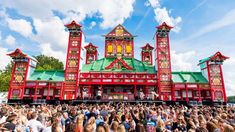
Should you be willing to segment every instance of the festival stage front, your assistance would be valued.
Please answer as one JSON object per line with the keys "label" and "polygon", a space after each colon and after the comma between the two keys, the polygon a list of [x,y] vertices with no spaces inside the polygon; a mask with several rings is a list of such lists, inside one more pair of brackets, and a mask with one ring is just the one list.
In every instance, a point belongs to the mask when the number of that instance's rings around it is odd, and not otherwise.
{"label": "festival stage front", "polygon": [[82,26],[73,21],[66,25],[69,34],[66,63],[64,70],[39,70],[35,69],[37,60],[18,49],[8,54],[12,58],[14,62],[8,95],[8,103],[18,102],[22,103],[69,102],[118,102],[122,101],[129,102],[151,102],[162,103],[169,102],[173,103],[180,102],[188,103],[193,101],[198,103],[205,102],[213,103],[218,102],[226,103],[227,101],[223,75],[222,68],[223,61],[229,58],[217,52],[211,56],[200,60],[198,64],[200,68],[201,72],[182,71],[179,68],[178,71],[172,71],[170,48],[170,41],[169,34],[172,27],[164,23],[157,27],[155,38],[157,43],[153,44],[148,43],[139,48],[141,61],[135,58],[134,46],[134,38],[137,37],[126,30],[122,25],[118,25],[112,30],[108,34],[104,35],[104,45],[103,58],[98,58],[98,47],[91,43],[85,45],[83,42],[85,38],[82,30]]}

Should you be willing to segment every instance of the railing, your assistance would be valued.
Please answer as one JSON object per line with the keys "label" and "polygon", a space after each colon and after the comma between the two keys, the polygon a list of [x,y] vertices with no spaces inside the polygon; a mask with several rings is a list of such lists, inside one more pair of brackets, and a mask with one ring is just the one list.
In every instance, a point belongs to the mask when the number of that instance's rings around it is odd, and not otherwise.
{"label": "railing", "polygon": [[152,84],[152,85],[157,83],[157,76],[156,74],[138,73],[112,73],[114,72],[106,73],[100,73],[92,72],[89,72],[85,73],[80,73],[80,84],[93,83],[113,84],[117,83],[130,84]]}

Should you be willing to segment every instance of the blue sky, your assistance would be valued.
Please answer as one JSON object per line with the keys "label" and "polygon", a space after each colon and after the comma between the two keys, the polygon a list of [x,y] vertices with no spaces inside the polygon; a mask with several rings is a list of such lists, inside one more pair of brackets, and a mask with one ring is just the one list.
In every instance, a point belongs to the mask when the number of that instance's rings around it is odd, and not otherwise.
{"label": "blue sky", "polygon": [[53,56],[64,62],[66,51],[68,34],[63,25],[74,19],[83,26],[83,31],[86,38],[85,43],[91,42],[99,47],[99,58],[103,57],[104,38],[101,36],[106,34],[114,27],[118,24],[122,24],[129,31],[134,35],[138,35],[135,39],[135,58],[140,59],[139,53],[140,53],[139,47],[143,46],[146,42],[154,46],[155,45],[154,34],[156,30],[155,27],[164,21],[175,27],[170,35],[172,66],[174,71],[199,71],[199,67],[197,66],[198,60],[209,56],[220,50],[225,55],[231,57],[223,64],[225,82],[228,95],[235,95],[235,43],[235,0],[226,0],[222,2],[221,0],[85,0],[68,0],[64,1],[50,0],[42,0],[38,1],[34,0],[1,0],[0,7],[0,69],[3,69],[10,60],[5,54],[17,48],[21,48],[22,50],[30,55],[35,55],[44,54],[49,56]]}

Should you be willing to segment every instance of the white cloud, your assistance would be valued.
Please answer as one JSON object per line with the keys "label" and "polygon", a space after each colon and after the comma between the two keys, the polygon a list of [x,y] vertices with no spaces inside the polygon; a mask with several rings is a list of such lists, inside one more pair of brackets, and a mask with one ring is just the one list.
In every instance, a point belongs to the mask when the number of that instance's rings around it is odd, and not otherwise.
{"label": "white cloud", "polygon": [[12,35],[8,35],[5,40],[6,44],[9,44],[7,45],[11,46],[15,44],[15,39]]}
{"label": "white cloud", "polygon": [[42,54],[49,56],[52,56],[58,59],[64,63],[65,65],[66,56],[66,52],[64,51],[58,51],[54,50],[51,46],[54,46],[48,43],[42,43],[41,45],[40,43],[40,47],[42,50]]}
{"label": "white cloud", "polygon": [[169,15],[169,11],[166,11],[168,10],[164,7],[165,8],[158,8],[154,9],[155,14],[157,14],[155,17],[155,18],[158,22],[158,23],[162,24],[161,23],[165,22],[169,25],[175,27],[171,30],[177,32],[181,31],[180,30],[180,27],[177,25],[182,21],[181,17],[178,17],[174,18]]}
{"label": "white cloud", "polygon": [[115,0],[109,1],[111,0],[106,0],[105,4],[102,2],[100,2],[101,8],[100,6],[99,11],[103,19],[103,22],[99,25],[103,28],[107,28],[116,26],[117,24],[121,24],[125,21],[124,20],[131,16],[131,14],[133,11],[133,5],[135,1],[133,0]]}
{"label": "white cloud", "polygon": [[0,30],[0,40],[2,40],[2,32]]}
{"label": "white cloud", "polygon": [[9,53],[7,52],[9,51],[5,48],[0,47],[0,63],[1,61],[0,66],[0,70],[3,70],[11,60],[11,58],[5,54]]}
{"label": "white cloud", "polygon": [[92,29],[95,25],[96,27],[96,22],[94,21],[93,20],[90,24],[89,30],[90,29]]}
{"label": "white cloud", "polygon": [[48,20],[43,20],[34,18],[33,20],[33,24],[37,33],[38,34],[33,35],[32,38],[32,39],[36,41],[40,44],[47,43],[51,45],[51,49],[56,51],[60,50],[61,51],[66,51],[66,49],[68,41],[68,32],[65,31],[65,29],[63,21],[57,17],[54,17]]}
{"label": "white cloud", "polygon": [[182,18],[180,16],[173,18],[175,17],[170,16],[171,11],[170,13],[170,11],[165,8],[167,7],[161,7],[160,2],[159,4],[159,0],[150,0],[148,1],[149,3],[144,5],[149,6],[151,5],[153,7],[155,15],[155,19],[159,24],[163,24],[161,23],[165,22],[169,25],[175,27],[172,30],[172,31],[179,32],[181,28],[179,26],[180,22],[181,24]]}
{"label": "white cloud", "polygon": [[171,57],[172,63],[171,61],[172,66],[172,70],[175,71],[193,71],[191,70],[195,69],[196,65],[192,65],[194,64],[192,63],[194,58],[192,57],[196,55],[196,52],[194,51],[190,51],[182,53],[178,53],[174,50],[172,50],[171,53]]}
{"label": "white cloud", "polygon": [[[147,6],[151,6],[150,5],[154,8],[160,7],[160,5],[159,0],[150,0],[147,2],[146,3],[145,5]],[[149,1],[149,4],[146,4],[148,3]]]}
{"label": "white cloud", "polygon": [[32,33],[32,27],[30,23],[30,22],[27,21],[23,19],[15,19],[7,18],[6,20],[8,24],[8,27],[12,30],[19,33],[23,36],[25,37],[29,37]]}
{"label": "white cloud", "polygon": [[35,18],[42,19],[46,19],[50,18],[54,16],[53,11],[57,11],[64,15],[65,17],[64,22],[68,22],[72,20],[75,20],[79,22],[83,21],[86,17],[93,17],[91,16],[100,17],[103,21],[99,24],[103,28],[107,28],[116,26],[118,24],[122,24],[126,18],[130,17],[130,16],[133,11],[133,5],[135,1],[136,0],[95,0],[97,1],[90,0],[86,0],[85,2],[82,0],[68,0],[64,1],[50,0],[51,1],[45,0],[36,1],[28,0],[19,0],[12,2],[7,0],[3,0],[2,3],[3,7],[13,8],[17,10],[21,15],[28,16]]}
{"label": "white cloud", "polygon": [[[37,34],[32,34],[32,28],[31,23],[23,19],[13,19],[9,18],[5,12],[2,12],[2,16],[5,20],[10,29],[19,33],[25,37],[27,37],[39,43],[40,50],[43,54],[53,56],[60,59],[64,61],[66,57],[65,55],[68,42],[68,34],[65,30],[64,24],[71,22],[71,20],[75,20],[80,23],[87,18],[97,17],[101,19],[101,23],[91,23],[91,27],[92,26],[98,25],[103,28],[108,28],[116,26],[118,24],[123,24],[124,20],[131,16],[131,14],[133,11],[133,5],[136,0],[96,0],[98,1],[89,0],[85,1],[81,0],[69,0],[65,1],[49,0],[51,1],[45,0],[36,1],[28,0],[18,0],[13,2],[6,0],[2,0],[1,3],[2,7],[5,8],[15,9],[18,14],[28,17],[32,18],[32,24]],[[55,16],[54,12],[60,13],[63,17],[63,19]]]}
{"label": "white cloud", "polygon": [[225,84],[226,92],[227,96],[235,95],[235,79],[234,75],[235,71],[234,67],[235,65],[235,58],[231,58],[233,57],[230,58],[224,62],[223,68],[223,72]]}
{"label": "white cloud", "polygon": [[222,28],[227,26],[234,25],[235,23],[235,9],[234,9],[230,11],[225,15],[225,16],[219,19],[212,22],[213,23],[208,23],[210,24],[203,26],[205,27],[199,28],[201,29],[189,37],[184,40],[185,41],[193,39],[201,36],[205,34],[209,33],[213,31],[215,31]]}

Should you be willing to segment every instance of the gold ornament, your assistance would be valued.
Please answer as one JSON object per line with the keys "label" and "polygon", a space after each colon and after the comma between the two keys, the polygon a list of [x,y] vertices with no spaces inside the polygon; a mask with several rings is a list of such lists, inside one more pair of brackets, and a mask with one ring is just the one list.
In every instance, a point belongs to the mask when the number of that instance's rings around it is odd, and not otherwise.
{"label": "gold ornament", "polygon": [[122,27],[117,27],[115,31],[116,36],[123,36],[123,31]]}
{"label": "gold ornament", "polygon": [[16,75],[15,79],[18,83],[19,82],[23,81],[23,76],[21,75]]}
{"label": "gold ornament", "polygon": [[76,62],[73,60],[72,59],[69,63],[70,68],[71,67],[75,67],[76,66]]}

